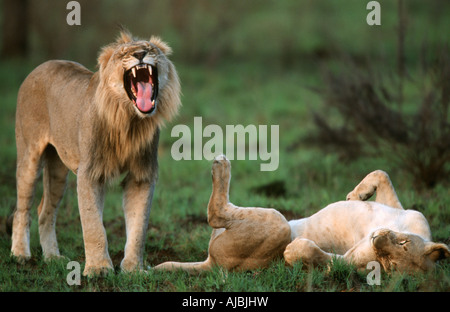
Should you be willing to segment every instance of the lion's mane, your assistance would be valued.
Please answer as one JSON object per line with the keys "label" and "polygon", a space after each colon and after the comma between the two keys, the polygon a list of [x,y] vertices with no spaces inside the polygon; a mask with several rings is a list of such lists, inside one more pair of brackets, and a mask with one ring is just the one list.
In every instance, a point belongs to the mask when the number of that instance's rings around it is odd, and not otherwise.
{"label": "lion's mane", "polygon": [[110,71],[119,70],[121,66],[112,55],[119,52],[122,47],[135,41],[128,32],[122,32],[117,41],[103,48],[98,58],[99,71],[93,77],[90,88],[95,88],[95,96],[94,103],[98,119],[94,126],[93,137],[95,144],[91,144],[91,154],[92,158],[89,168],[90,175],[93,180],[104,181],[118,176],[123,169],[129,169],[137,179],[142,181],[151,179],[153,173],[146,165],[150,161],[156,165],[156,159],[150,160],[152,151],[156,149],[158,143],[159,129],[163,126],[165,121],[171,120],[177,113],[180,105],[180,83],[175,67],[166,56],[172,54],[169,46],[156,37],[152,37],[148,43],[159,50],[158,63],[160,86],[156,112],[152,117],[142,118],[135,113],[127,98],[112,91],[110,87],[110,77],[118,77]]}

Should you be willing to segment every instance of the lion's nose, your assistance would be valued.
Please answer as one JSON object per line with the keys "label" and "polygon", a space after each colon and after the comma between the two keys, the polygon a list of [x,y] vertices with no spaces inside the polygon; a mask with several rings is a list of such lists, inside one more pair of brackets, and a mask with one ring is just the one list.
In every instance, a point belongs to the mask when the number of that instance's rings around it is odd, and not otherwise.
{"label": "lion's nose", "polygon": [[147,52],[143,51],[141,51],[139,52],[132,53],[134,54],[132,55],[140,61],[142,61],[145,56]]}

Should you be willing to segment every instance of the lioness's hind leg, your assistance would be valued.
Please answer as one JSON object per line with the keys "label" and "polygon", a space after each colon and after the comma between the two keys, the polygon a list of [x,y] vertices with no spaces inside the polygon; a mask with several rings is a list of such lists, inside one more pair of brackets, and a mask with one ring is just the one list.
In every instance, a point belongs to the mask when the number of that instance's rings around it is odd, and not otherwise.
{"label": "lioness's hind leg", "polygon": [[58,207],[63,196],[65,190],[68,171],[67,167],[61,161],[54,147],[48,146],[44,154],[43,185],[44,190],[41,204],[38,209],[40,242],[42,247],[44,257],[46,260],[51,258],[60,256],[56,236],[55,227]]}
{"label": "lioness's hind leg", "polygon": [[231,215],[229,212],[230,207],[229,202],[229,187],[231,175],[231,165],[228,159],[223,155],[219,155],[214,160],[212,167],[212,192],[208,206],[208,222],[212,228],[222,228],[227,227]]}
{"label": "lioness's hind leg", "polygon": [[360,200],[364,201],[368,199],[376,192],[376,197],[375,201],[386,205],[394,208],[403,209],[390,179],[387,173],[381,170],[377,170],[368,174],[347,196],[346,200]]}

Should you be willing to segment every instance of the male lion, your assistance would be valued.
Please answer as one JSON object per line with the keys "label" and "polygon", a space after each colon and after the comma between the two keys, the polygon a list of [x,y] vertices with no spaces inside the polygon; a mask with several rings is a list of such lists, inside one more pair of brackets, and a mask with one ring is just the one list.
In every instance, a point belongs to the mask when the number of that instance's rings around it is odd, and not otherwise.
{"label": "male lion", "polygon": [[123,181],[124,193],[123,201],[127,239],[121,267],[124,271],[142,270],[144,242],[157,174],[157,152],[160,128],[165,120],[170,120],[176,113],[180,105],[180,87],[178,75],[168,56],[171,52],[171,48],[157,37],[152,37],[149,41],[133,39],[127,31],[122,31],[116,42],[104,47],[98,57],[98,71],[93,73],[78,63],[68,61],[54,60],[43,63],[30,73],[21,86],[18,95],[16,118],[17,167],[17,205],[13,220],[12,255],[22,262],[30,258],[29,236],[30,212],[36,181],[43,166],[44,195],[38,209],[40,241],[45,259],[60,256],[55,231],[56,211],[64,192],[69,169],[77,175],[78,202],[85,249],[86,264],[83,274],[87,275],[105,272],[113,268],[109,255],[105,230],[102,223],[105,183],[123,173],[128,173]]}
{"label": "male lion", "polygon": [[[155,267],[156,270],[168,270],[181,269],[191,272],[210,270],[215,264],[229,270],[246,270],[266,267],[274,259],[283,253],[286,263],[291,264],[300,259],[307,265],[325,264],[336,256],[353,263],[359,268],[365,269],[369,261],[378,261],[387,272],[393,268],[402,271],[425,271],[434,267],[434,263],[440,259],[450,257],[450,250],[446,245],[431,242],[431,234],[427,221],[421,213],[413,210],[403,210],[387,174],[379,170],[370,173],[347,197],[349,201],[342,201],[330,205],[308,218],[288,222],[279,212],[273,209],[236,207],[229,202],[230,162],[222,155],[215,158],[212,168],[213,184],[212,194],[208,206],[208,223],[214,228],[209,245],[207,261],[194,263],[165,262]],[[377,191],[376,202],[362,202],[373,195]],[[332,251],[341,255],[332,255]]]}

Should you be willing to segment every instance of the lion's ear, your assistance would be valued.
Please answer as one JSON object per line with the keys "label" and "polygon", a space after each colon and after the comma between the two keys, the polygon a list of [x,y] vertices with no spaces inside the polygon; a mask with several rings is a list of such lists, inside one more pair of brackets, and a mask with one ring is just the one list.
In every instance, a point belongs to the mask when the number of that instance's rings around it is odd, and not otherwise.
{"label": "lion's ear", "polygon": [[150,39],[150,43],[155,45],[156,46],[166,55],[170,55],[172,52],[172,50],[168,44],[162,41],[159,37],[153,36]]}
{"label": "lion's ear", "polygon": [[133,41],[133,37],[129,31],[123,28],[120,32],[120,33],[116,41],[119,44],[128,43]]}
{"label": "lion's ear", "polygon": [[101,69],[105,68],[108,62],[115,50],[113,46],[109,45],[109,46],[104,47],[99,55],[98,60],[98,64]]}

